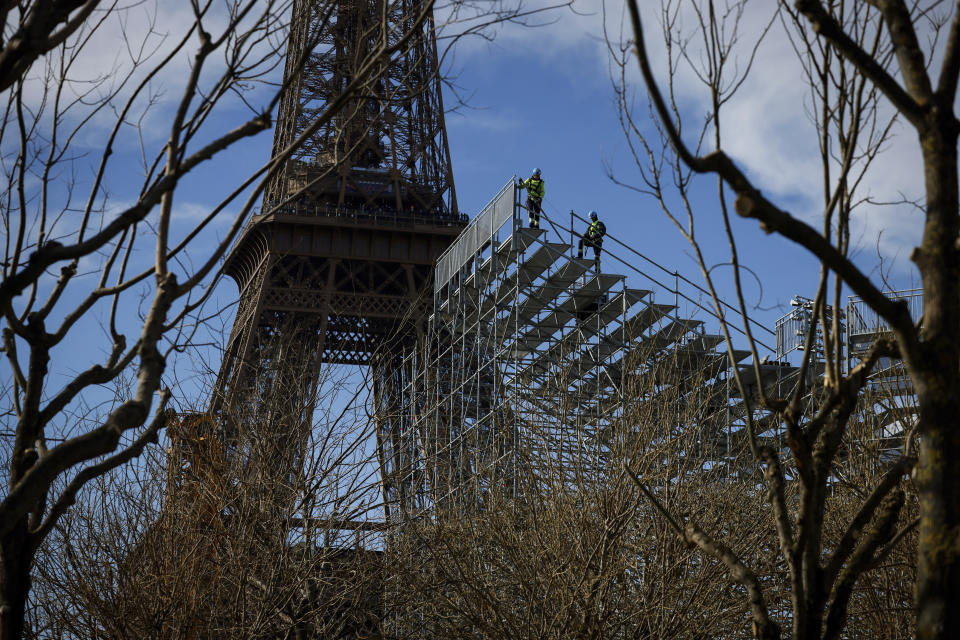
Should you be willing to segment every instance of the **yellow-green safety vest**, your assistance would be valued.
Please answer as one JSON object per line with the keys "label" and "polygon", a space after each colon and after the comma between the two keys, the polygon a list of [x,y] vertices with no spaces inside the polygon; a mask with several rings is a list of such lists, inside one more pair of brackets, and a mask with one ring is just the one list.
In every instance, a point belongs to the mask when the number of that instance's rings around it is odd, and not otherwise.
{"label": "yellow-green safety vest", "polygon": [[605,226],[599,219],[590,223],[586,235],[588,239],[602,241],[602,238],[605,233]]}
{"label": "yellow-green safety vest", "polygon": [[526,188],[529,196],[535,199],[542,200],[544,196],[544,180],[533,177],[531,177],[523,182],[521,186]]}

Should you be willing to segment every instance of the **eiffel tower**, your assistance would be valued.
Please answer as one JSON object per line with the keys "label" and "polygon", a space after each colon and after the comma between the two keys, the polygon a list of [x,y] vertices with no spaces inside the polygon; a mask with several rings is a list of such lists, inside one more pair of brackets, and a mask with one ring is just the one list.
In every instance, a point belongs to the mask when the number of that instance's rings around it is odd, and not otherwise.
{"label": "eiffel tower", "polygon": [[[386,62],[377,59],[358,90],[347,99],[336,114],[309,135],[266,187],[261,212],[253,217],[226,260],[225,271],[239,286],[239,305],[210,406],[214,415],[241,408],[243,415],[285,414],[287,434],[277,433],[277,442],[297,441],[310,422],[319,378],[324,365],[347,364],[372,367],[378,454],[387,520],[403,499],[399,472],[399,391],[412,373],[403,369],[403,352],[415,347],[432,308],[433,263],[467,223],[457,209],[438,73],[438,57],[432,14],[419,27],[414,24],[426,5],[422,0],[340,0],[332,4],[298,0],[294,3],[285,72],[290,88],[280,105],[273,145],[274,157],[309,130],[356,77],[385,37],[389,47],[413,30],[403,49]],[[279,473],[291,473],[298,454],[295,446],[277,454]]]}

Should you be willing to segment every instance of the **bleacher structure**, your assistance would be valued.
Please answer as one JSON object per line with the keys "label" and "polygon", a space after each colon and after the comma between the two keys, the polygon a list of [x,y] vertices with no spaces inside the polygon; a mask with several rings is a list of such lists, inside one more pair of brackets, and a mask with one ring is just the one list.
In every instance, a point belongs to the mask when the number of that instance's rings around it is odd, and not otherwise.
{"label": "bleacher structure", "polygon": [[[881,458],[892,456],[903,447],[905,436],[916,422],[918,407],[913,385],[902,361],[896,358],[884,357],[879,360],[860,397],[861,409],[857,413],[858,419],[855,427],[860,445],[869,447]],[[859,297],[853,296],[839,313],[838,326],[843,335],[843,352],[841,359],[847,373],[868,351],[877,339],[889,335],[891,327]],[[792,352],[804,349],[813,314],[813,301],[796,295],[791,301],[792,311],[778,319],[775,329],[777,346],[776,359],[783,362]],[[889,299],[904,301],[915,323],[923,316],[923,295],[920,289],[887,291]],[[822,327],[818,325],[817,333],[811,346],[813,353],[811,382],[814,387],[823,371]],[[827,322],[834,322],[833,309],[827,305],[826,312]]]}
{"label": "bleacher structure", "polygon": [[[748,453],[745,407],[752,406],[759,440],[782,447],[779,423],[756,402],[760,386],[783,396],[795,387],[800,369],[788,362],[790,353],[802,349],[810,321],[810,303],[803,300],[777,322],[775,332],[754,326],[764,339],[775,338],[776,347],[757,341],[761,362],[755,367],[748,350],[728,351],[705,291],[693,285],[685,293],[669,271],[649,273],[636,268],[637,256],[625,261],[605,251],[605,263],[621,262],[627,275],[597,271],[593,260],[576,258],[573,243],[559,239],[571,230],[551,222],[553,232],[523,227],[520,191],[511,179],[440,258],[435,269],[434,310],[421,345],[406,351],[403,371],[407,372],[394,410],[398,433],[391,452],[399,502],[395,516],[412,515],[436,507],[464,508],[481,502],[490,490],[511,490],[518,471],[532,464],[556,464],[570,474],[588,474],[602,467],[616,425],[635,402],[649,402],[670,387],[674,404],[680,398],[695,399],[699,414],[684,427],[696,429],[704,469],[737,468],[729,463]],[[900,447],[904,432],[915,416],[912,389],[899,361],[884,362],[869,384],[863,401],[873,406],[867,427],[881,449]],[[841,316],[846,338],[846,368],[887,328],[855,297]],[[909,299],[915,318],[923,312],[919,292],[891,292],[891,297]],[[807,387],[815,388],[823,367],[815,349]],[[735,367],[746,394],[732,379]],[[645,377],[650,382],[639,391],[635,382]]]}
{"label": "bleacher structure", "polygon": [[[249,425],[273,415],[275,440],[285,446],[277,477],[291,477],[304,451],[323,368],[344,365],[368,367],[372,385],[376,459],[386,527],[434,504],[473,504],[496,486],[510,488],[521,471],[543,463],[584,474],[602,466],[619,421],[638,407],[669,398],[703,409],[698,416],[684,416],[684,430],[698,429],[697,454],[715,469],[744,452],[746,407],[756,412],[758,437],[776,441],[778,424],[750,399],[762,387],[783,391],[795,384],[796,371],[772,345],[774,333],[756,325],[757,364],[745,350],[726,349],[710,296],[701,288],[634,252],[621,260],[608,236],[603,273],[592,261],[574,258],[574,217],[567,228],[545,218],[552,230],[523,228],[519,191],[512,179],[470,224],[458,207],[445,125],[435,27],[428,3],[415,0],[385,4],[349,0],[322,9],[314,2],[294,1],[284,77],[291,85],[278,109],[273,159],[283,164],[265,187],[263,207],[241,234],[224,263],[224,273],[238,283],[238,310],[209,406],[223,446],[230,448]],[[341,104],[335,117],[317,119],[329,105],[343,102],[342,88],[370,72],[367,57],[380,35],[405,46]],[[354,518],[323,514],[335,530],[356,530]],[[892,411],[885,437],[894,438],[904,418]],[[883,329],[866,318],[857,340]],[[886,384],[902,382],[896,363],[890,363]],[[284,151],[296,143],[296,151],[284,161]],[[425,20],[409,22],[424,11]]]}
{"label": "bleacher structure", "polygon": [[[555,464],[571,474],[588,474],[602,467],[614,426],[640,395],[625,392],[643,375],[658,381],[639,399],[646,401],[667,387],[689,383],[684,393],[697,394],[705,411],[698,423],[702,447],[715,462],[730,459],[743,452],[744,402],[729,376],[737,365],[749,394],[758,385],[753,365],[743,364],[750,352],[738,350],[729,355],[721,336],[707,329],[718,326],[701,289],[693,297],[663,283],[677,276],[665,270],[654,276],[630,267],[630,276],[599,271],[593,260],[576,258],[573,243],[559,240],[568,230],[553,224],[555,233],[523,227],[519,191],[511,179],[436,262],[433,313],[420,346],[405,352],[405,381],[394,409],[399,435],[391,452],[400,512],[408,516],[433,507],[462,507],[481,502],[488,491],[510,490],[518,472],[532,464]],[[762,385],[787,384],[796,369],[774,361],[760,365]],[[607,265],[618,259],[605,253]]]}

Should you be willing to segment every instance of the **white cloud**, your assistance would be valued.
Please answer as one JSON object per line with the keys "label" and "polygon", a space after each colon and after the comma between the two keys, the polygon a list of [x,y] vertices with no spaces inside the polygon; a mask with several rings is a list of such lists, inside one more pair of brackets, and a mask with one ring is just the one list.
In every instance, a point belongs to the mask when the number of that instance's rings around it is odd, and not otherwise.
{"label": "white cloud", "polygon": [[[109,136],[128,98],[135,101],[109,155],[106,171],[94,198],[94,227],[113,217],[138,196],[146,169],[162,152],[169,132],[171,115],[187,83],[193,58],[200,41],[197,35],[150,79],[148,89],[134,99],[132,93],[188,33],[194,21],[193,9],[186,0],[165,2],[133,2],[99,12],[67,44],[66,49],[55,51],[35,63],[23,88],[26,114],[38,118],[30,139],[24,146],[30,159],[24,177],[26,196],[26,230],[31,242],[35,242],[41,218],[41,202],[46,203],[46,238],[68,243],[74,240]],[[208,177],[202,185],[184,178],[179,193],[189,189],[202,190],[201,200],[213,199],[230,191],[249,169],[241,150],[252,142],[243,141],[196,171]],[[229,93],[215,106],[192,141],[187,152],[232,129],[251,115],[236,95]],[[205,96],[226,70],[225,51],[236,51],[230,40],[210,56],[199,86]],[[271,3],[256,3],[239,32],[264,18],[274,28],[283,22],[288,0]],[[230,3],[213,3],[203,25],[215,41],[226,27]],[[198,217],[203,206],[180,203],[193,197],[177,195],[174,222]],[[22,147],[17,135],[6,135],[0,143],[0,150],[5,158],[16,158]],[[219,161],[235,169],[234,181],[208,179]],[[254,82],[245,94],[255,106],[267,105],[263,85]],[[255,42],[250,51],[252,61],[278,43],[276,37]],[[274,78],[282,69],[282,56],[274,55],[263,59],[261,69],[280,63],[270,72]],[[44,175],[44,164],[55,141],[57,154],[44,184],[39,177]],[[8,162],[4,166],[5,175],[15,175],[19,167]],[[198,109],[203,96],[194,96],[191,107]],[[15,120],[5,128],[8,133],[17,131]],[[141,160],[139,150],[142,139],[146,158]],[[13,89],[0,95],[10,99]],[[16,110],[9,110],[8,118],[15,118]],[[106,201],[104,213],[95,212]],[[232,176],[230,170],[221,170],[221,175]],[[59,110],[54,106],[59,92]],[[109,96],[106,108],[99,108]],[[153,170],[154,178],[162,166]]]}
{"label": "white cloud", "polygon": [[[814,220],[822,207],[821,166],[816,136],[809,116],[810,98],[796,55],[778,22],[759,50],[750,76],[724,110],[725,148],[759,186],[805,219]],[[603,24],[611,36],[629,38],[623,4],[581,0],[571,9],[561,9],[532,16],[529,20],[541,28],[509,23],[490,27],[497,40],[492,44],[480,37],[466,38],[457,44],[457,65],[482,64],[492,46],[557,65],[586,82],[606,86],[609,64]],[[130,62],[128,51],[122,44],[124,32],[140,36],[166,52],[188,28],[193,19],[187,2],[165,2],[161,5],[136,5],[106,23],[71,72],[74,79],[92,78]],[[912,200],[922,194],[917,142],[907,126],[902,128],[876,161],[861,188],[861,194],[880,201],[893,201],[903,195]],[[885,255],[906,255],[917,240],[917,215],[908,207],[864,206],[857,211],[855,232],[864,251],[878,243]],[[193,42],[156,81],[156,89],[163,88],[161,103],[146,120],[144,130],[156,153],[165,136],[170,103],[177,99],[195,46]],[[676,81],[677,99],[688,122],[687,132],[701,123],[709,105],[709,96],[690,69],[681,65]],[[748,3],[737,48],[737,60],[742,68],[749,55],[751,43],[771,17],[770,3]],[[661,18],[651,3],[641,3],[649,47],[657,77],[663,84],[667,62],[656,20]],[[480,111],[468,112],[470,126],[494,132],[510,131],[512,115]],[[94,148],[114,114],[106,112],[81,142]],[[690,35],[696,28],[696,16],[685,2],[678,24]],[[689,39],[691,60],[700,62],[700,39]],[[438,22],[446,22],[453,4],[439,3]],[[551,0],[535,0],[522,3],[529,10],[551,6]],[[633,87],[641,87],[635,65],[628,69]],[[130,151],[138,145],[137,137],[130,133],[123,138]],[[476,22],[468,22],[450,26],[454,32]],[[457,116],[451,116],[448,124],[460,127]]]}
{"label": "white cloud", "polygon": [[[777,20],[761,45],[749,75],[732,100],[722,108],[723,148],[767,195],[771,195],[780,205],[820,228],[823,212],[822,168],[816,127],[810,112],[813,100],[799,60],[781,23]],[[874,202],[915,201],[924,195],[919,149],[915,134],[908,125],[896,125],[863,180],[857,194]],[[865,203],[854,212],[852,230],[860,255],[874,255],[878,247],[885,260],[899,255],[898,265],[902,270],[911,268],[904,258],[919,240],[923,218],[912,205],[883,206]],[[696,143],[696,134],[711,106],[709,93],[685,60],[678,68],[674,84],[675,96],[686,124],[687,141]],[[772,16],[770,4],[749,3],[740,25],[733,66],[745,69],[753,44]],[[668,63],[658,21],[661,17],[652,7],[642,6],[645,34],[653,69],[662,90],[666,89]],[[676,25],[685,36],[690,62],[701,66],[705,58],[701,38],[697,35],[698,21],[690,3],[683,3]],[[593,38],[600,26],[599,16],[577,18],[557,25],[559,37],[568,44],[578,36],[583,42],[595,42],[598,55],[606,55],[603,45]],[[882,127],[893,111],[883,99],[878,119]],[[643,88],[636,66],[627,70],[633,87]],[[609,32],[611,22],[622,16],[607,16]],[[830,169],[835,176],[839,166],[834,162]],[[672,55],[680,55],[676,44]]]}
{"label": "white cloud", "polygon": [[465,126],[474,131],[482,131],[499,134],[506,132],[516,131],[520,126],[517,118],[503,112],[468,107],[462,110],[446,114],[445,118],[448,128]]}
{"label": "white cloud", "polygon": [[[605,80],[607,71],[606,45],[603,40],[603,4],[594,0],[576,0],[571,7],[556,7],[556,0],[529,0],[513,5],[521,7],[524,16],[516,21],[499,22],[484,29],[485,37],[469,36],[456,41],[455,49],[459,62],[482,63],[492,49],[509,51],[522,58],[535,58],[548,62],[559,62],[569,66],[571,52],[577,53],[578,72],[589,68],[593,74],[579,74],[586,78],[597,74]],[[438,5],[438,23],[444,25],[440,37],[441,45],[477,24],[477,18],[467,19],[462,14],[450,15],[450,5]]]}
{"label": "white cloud", "polygon": [[[159,2],[134,2],[97,13],[70,40],[66,50],[56,50],[34,63],[24,87],[25,104],[35,112],[44,109],[43,131],[51,130],[54,101],[58,92],[62,112],[59,117],[60,140],[64,139],[67,130],[83,125],[71,144],[89,149],[102,147],[118,116],[142,81],[149,81],[136,97],[124,118],[128,124],[116,141],[116,151],[136,150],[142,139],[148,145],[147,162],[151,161],[169,134],[171,114],[183,95],[200,42],[197,30],[187,37],[196,20],[190,2],[178,0]],[[220,79],[227,67],[226,58],[234,43],[229,39],[207,59],[199,85],[201,92],[207,94]],[[240,118],[249,118],[249,113],[235,95],[228,93],[216,108],[222,117],[208,119],[207,127],[222,133],[237,125],[239,118],[229,112],[239,110]],[[262,19],[283,23],[289,4],[287,0],[256,5],[237,31],[263,27]],[[203,19],[203,27],[215,41],[222,36],[229,19],[230,3],[213,3]],[[242,89],[253,105],[267,104],[263,83],[249,82]],[[267,52],[278,40],[251,38],[250,61]],[[276,63],[282,56],[272,56],[261,62],[260,69]],[[111,97],[109,107],[95,112],[98,105],[107,97]],[[281,63],[269,77],[278,78],[282,68]],[[201,96],[193,96],[192,108],[200,104]],[[186,44],[175,52],[186,37]]]}

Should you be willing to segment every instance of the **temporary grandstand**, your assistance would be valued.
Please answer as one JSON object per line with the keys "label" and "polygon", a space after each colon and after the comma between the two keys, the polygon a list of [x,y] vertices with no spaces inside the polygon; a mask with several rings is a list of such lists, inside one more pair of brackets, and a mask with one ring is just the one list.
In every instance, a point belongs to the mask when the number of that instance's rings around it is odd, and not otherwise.
{"label": "temporary grandstand", "polygon": [[[779,423],[756,403],[760,387],[785,394],[796,385],[799,368],[788,363],[790,353],[803,348],[810,321],[810,300],[795,298],[795,308],[777,322],[775,332],[753,324],[760,361],[755,367],[748,350],[729,350],[718,330],[720,324],[706,291],[609,237],[604,263],[617,266],[623,273],[599,272],[593,260],[576,258],[573,225],[587,222],[572,213],[569,227],[550,220],[550,230],[523,228],[519,189],[511,179],[440,258],[435,271],[434,310],[420,347],[407,351],[399,424],[399,448],[387,454],[394,456],[401,511],[408,515],[443,504],[457,510],[482,501],[488,491],[512,491],[517,471],[527,465],[558,464],[571,474],[587,474],[603,465],[606,452],[630,403],[653,402],[669,388],[672,400],[698,407],[696,419],[671,428],[697,429],[702,469],[733,469],[746,452],[746,407],[753,407],[758,439],[780,446]],[[864,401],[872,404],[870,432],[881,448],[898,447],[914,412],[912,390],[900,364],[891,360],[873,377]],[[846,367],[886,329],[859,299],[851,299],[841,318],[841,331],[846,327]],[[916,318],[922,313],[922,300],[916,291],[891,293],[909,301]],[[814,344],[808,384],[813,389],[822,366]],[[733,380],[736,369],[746,394]]]}
{"label": "temporary grandstand", "polygon": [[[624,244],[605,255],[605,263],[623,268],[624,274],[600,272],[592,259],[575,258],[572,229],[551,220],[551,230],[522,228],[519,190],[511,179],[440,258],[435,270],[434,311],[420,348],[408,351],[403,369],[409,372],[397,410],[403,415],[399,450],[388,453],[396,458],[403,509],[409,514],[434,505],[471,505],[493,490],[511,491],[516,472],[526,464],[560,464],[572,474],[588,473],[602,464],[617,423],[631,402],[650,402],[668,386],[681,385],[707,410],[697,423],[703,453],[714,465],[735,458],[744,449],[744,402],[730,376],[736,365],[749,394],[759,384],[754,367],[745,365],[749,351],[728,352],[721,335],[706,292],[684,279],[638,255],[623,259]],[[789,384],[795,368],[771,359],[773,348],[768,347],[759,382],[765,385]],[[641,378],[654,381],[640,393],[623,393]],[[652,268],[645,271],[634,265],[643,260]]]}

